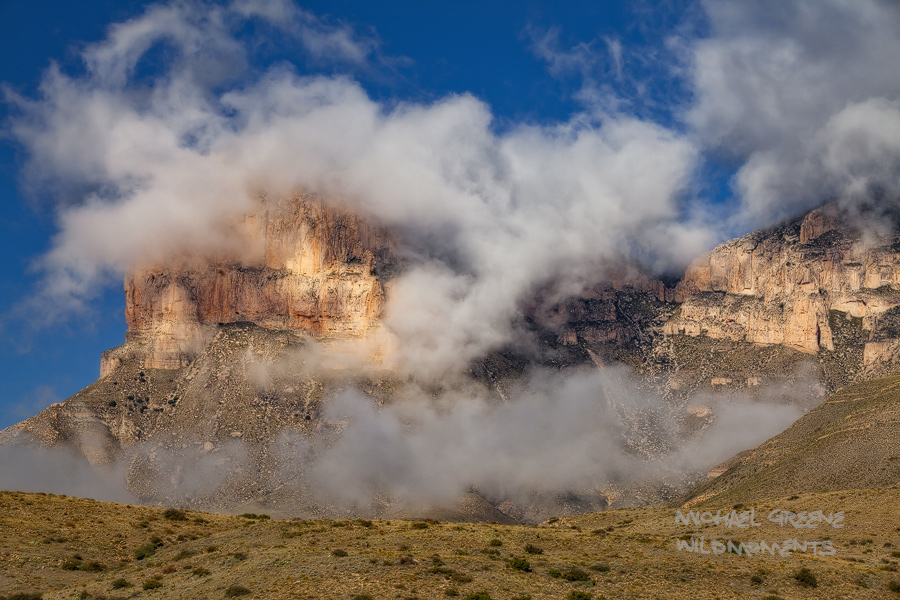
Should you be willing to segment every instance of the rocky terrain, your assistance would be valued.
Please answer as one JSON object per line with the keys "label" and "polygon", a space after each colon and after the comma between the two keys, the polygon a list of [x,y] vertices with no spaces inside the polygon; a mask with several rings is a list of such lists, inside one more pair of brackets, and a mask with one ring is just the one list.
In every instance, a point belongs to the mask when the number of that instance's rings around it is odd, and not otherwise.
{"label": "rocky terrain", "polygon": [[[393,276],[402,270],[402,239],[310,197],[297,197],[285,202],[264,202],[235,229],[235,249],[216,258],[188,257],[134,271],[125,282],[127,331],[125,344],[102,354],[100,379],[85,390],[0,434],[0,443],[74,448],[94,465],[113,465],[125,471],[129,491],[142,501],[226,510],[267,510],[289,504],[306,516],[338,516],[312,498],[302,477],[302,449],[310,433],[326,437],[342,427],[321,418],[322,405],[342,389],[357,388],[381,404],[390,403],[410,384],[438,390],[461,383],[416,382],[380,367],[378,345],[366,345],[363,357],[342,363],[333,359],[346,342],[377,339]],[[894,228],[879,228],[828,205],[794,220],[724,243],[694,261],[680,281],[666,283],[633,267],[606,270],[604,282],[562,302],[527,302],[520,328],[537,343],[535,348],[509,345],[473,363],[464,378],[498,403],[508,402],[508,389],[535,365],[556,370],[626,364],[649,396],[661,398],[682,420],[683,433],[688,439],[717,419],[707,395],[723,392],[814,407],[829,392],[852,382],[895,372],[900,336],[900,249]],[[704,474],[696,473],[651,489],[600,489],[589,498],[569,498],[531,511],[474,493],[444,517],[539,520],[549,510],[576,512],[677,498]],[[643,429],[625,441],[636,455],[650,456],[664,445],[654,432]],[[404,514],[385,497],[380,514]]]}

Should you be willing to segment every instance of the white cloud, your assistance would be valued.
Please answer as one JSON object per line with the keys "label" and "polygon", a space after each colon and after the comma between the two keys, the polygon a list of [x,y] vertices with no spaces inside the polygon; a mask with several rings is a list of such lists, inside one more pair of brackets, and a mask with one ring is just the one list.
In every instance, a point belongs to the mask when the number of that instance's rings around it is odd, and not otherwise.
{"label": "white cloud", "polygon": [[[738,230],[759,226],[814,206],[830,198],[866,196],[872,187],[882,187],[895,197],[900,191],[896,168],[884,168],[896,162],[896,147],[878,134],[879,124],[896,121],[900,84],[896,71],[900,53],[900,5],[886,0],[825,0],[813,2],[711,0],[704,2],[710,20],[712,36],[695,44],[694,77],[696,100],[687,117],[705,145],[741,163],[736,182],[743,206],[737,218]],[[840,149],[849,134],[862,154]],[[890,155],[877,156],[869,150],[876,148]],[[859,120],[865,112],[868,122]]]}
{"label": "white cloud", "polygon": [[[228,222],[248,209],[260,189],[279,196],[301,189],[352,204],[362,215],[407,232],[411,240],[429,240],[428,247],[416,246],[410,271],[393,287],[385,323],[400,337],[394,364],[429,374],[465,368],[468,361],[508,340],[519,304],[548,279],[573,292],[600,279],[603,259],[628,254],[633,240],[650,229],[662,231],[678,218],[680,195],[689,180],[697,154],[690,143],[662,127],[624,116],[609,115],[602,125],[580,114],[568,122],[544,126],[514,125],[502,134],[494,132],[490,107],[468,94],[451,95],[429,104],[407,103],[389,106],[371,100],[359,84],[344,77],[302,77],[277,66],[224,92],[190,68],[199,43],[215,59],[240,54],[219,13],[199,18],[194,5],[177,4],[151,8],[145,15],[111,29],[110,38],[86,49],[89,74],[74,78],[49,69],[38,100],[22,100],[23,118],[14,124],[14,132],[30,153],[32,174],[72,188],[96,190],[59,211],[60,232],[41,263],[47,274],[44,290],[58,308],[90,296],[98,284],[141,263],[161,261],[169,254],[214,252],[230,245]],[[178,51],[151,87],[130,76],[145,51],[161,40],[170,40]],[[246,13],[274,15],[284,4],[257,4]],[[649,245],[651,250],[665,246],[662,239]],[[433,247],[438,233],[446,244]]]}

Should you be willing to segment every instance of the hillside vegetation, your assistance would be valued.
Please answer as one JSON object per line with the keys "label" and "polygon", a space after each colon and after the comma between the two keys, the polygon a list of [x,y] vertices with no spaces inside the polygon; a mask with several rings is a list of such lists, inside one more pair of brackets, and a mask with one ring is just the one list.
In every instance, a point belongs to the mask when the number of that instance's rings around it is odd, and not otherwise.
{"label": "hillside vegetation", "polygon": [[[674,508],[625,509],[549,520],[538,526],[413,521],[355,520],[278,521],[261,515],[229,516],[106,503],[52,495],[0,492],[0,597],[60,599],[214,599],[234,597],[277,599],[366,599],[457,598],[470,600],[644,598],[897,598],[900,539],[900,488],[809,494],[768,500],[752,506],[762,526],[748,529],[676,524]],[[781,542],[792,537],[808,541],[831,541],[836,551],[831,557],[798,552],[788,556],[720,554],[703,555],[677,550],[678,541],[701,536],[708,540]],[[844,512],[844,528],[793,529],[766,520],[771,510]],[[734,510],[732,506],[703,506],[710,509]]]}

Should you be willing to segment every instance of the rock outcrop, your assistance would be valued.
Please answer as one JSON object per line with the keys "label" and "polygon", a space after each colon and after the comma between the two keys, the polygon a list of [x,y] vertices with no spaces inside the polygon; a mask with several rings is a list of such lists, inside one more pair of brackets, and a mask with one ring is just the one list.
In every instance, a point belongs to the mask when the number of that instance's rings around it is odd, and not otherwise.
{"label": "rock outcrop", "polygon": [[682,306],[663,328],[666,335],[682,334],[770,345],[779,344],[808,353],[835,350],[831,323],[834,310],[862,320],[862,328],[873,336],[878,335],[880,317],[900,305],[900,255],[896,250],[894,236],[861,231],[835,207],[829,205],[811,212],[798,220],[721,244],[692,263],[675,290],[675,299]]}
{"label": "rock outcrop", "polygon": [[[191,260],[137,269],[125,280],[127,341],[147,341],[142,347],[144,368],[179,369],[189,364],[213,333],[216,324],[246,322],[270,329],[302,332],[319,337],[336,336],[362,337],[377,329],[385,300],[385,275],[394,264],[390,238],[385,232],[367,224],[353,214],[329,207],[310,198],[297,197],[282,203],[262,202],[258,211],[244,219],[241,260]],[[122,357],[107,352],[101,360],[101,375],[107,375]]]}

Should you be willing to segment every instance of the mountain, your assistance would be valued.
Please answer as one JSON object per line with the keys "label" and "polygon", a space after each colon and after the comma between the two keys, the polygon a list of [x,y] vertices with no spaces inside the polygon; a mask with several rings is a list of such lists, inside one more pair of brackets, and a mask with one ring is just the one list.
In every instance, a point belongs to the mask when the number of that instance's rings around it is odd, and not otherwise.
{"label": "mountain", "polygon": [[[73,449],[90,463],[122,470],[129,492],[142,501],[224,510],[293,508],[297,514],[331,516],[343,513],[319,499],[302,472],[311,438],[336,440],[345,424],[324,415],[330,400],[347,389],[358,389],[384,407],[413,390],[432,395],[469,389],[502,405],[534,366],[557,371],[627,365],[646,394],[658,397],[676,418],[681,441],[692,439],[716,422],[721,404],[712,398],[746,398],[816,406],[827,392],[851,383],[900,370],[895,358],[900,341],[900,247],[895,227],[884,227],[882,215],[852,215],[834,203],[773,227],[721,244],[693,262],[679,282],[664,281],[627,262],[604,271],[604,282],[558,302],[551,290],[539,290],[524,304],[519,327],[529,344],[512,343],[472,363],[460,381],[422,382],[384,368],[379,361],[384,343],[382,317],[394,279],[405,270],[403,237],[312,197],[299,196],[279,202],[265,200],[233,230],[234,245],[213,257],[183,256],[169,263],[138,268],[125,279],[127,342],[102,354],[99,380],[64,402],[0,433],[0,444]],[[686,473],[649,486],[615,484],[585,495],[539,494],[524,506],[471,490],[447,516],[536,521],[554,514],[673,499],[688,490],[702,473]],[[650,424],[647,415],[634,415],[624,440],[628,453],[650,458],[681,442]],[[363,355],[342,365],[328,360],[352,341],[363,342]],[[379,514],[413,514],[417,509],[381,496]]]}

